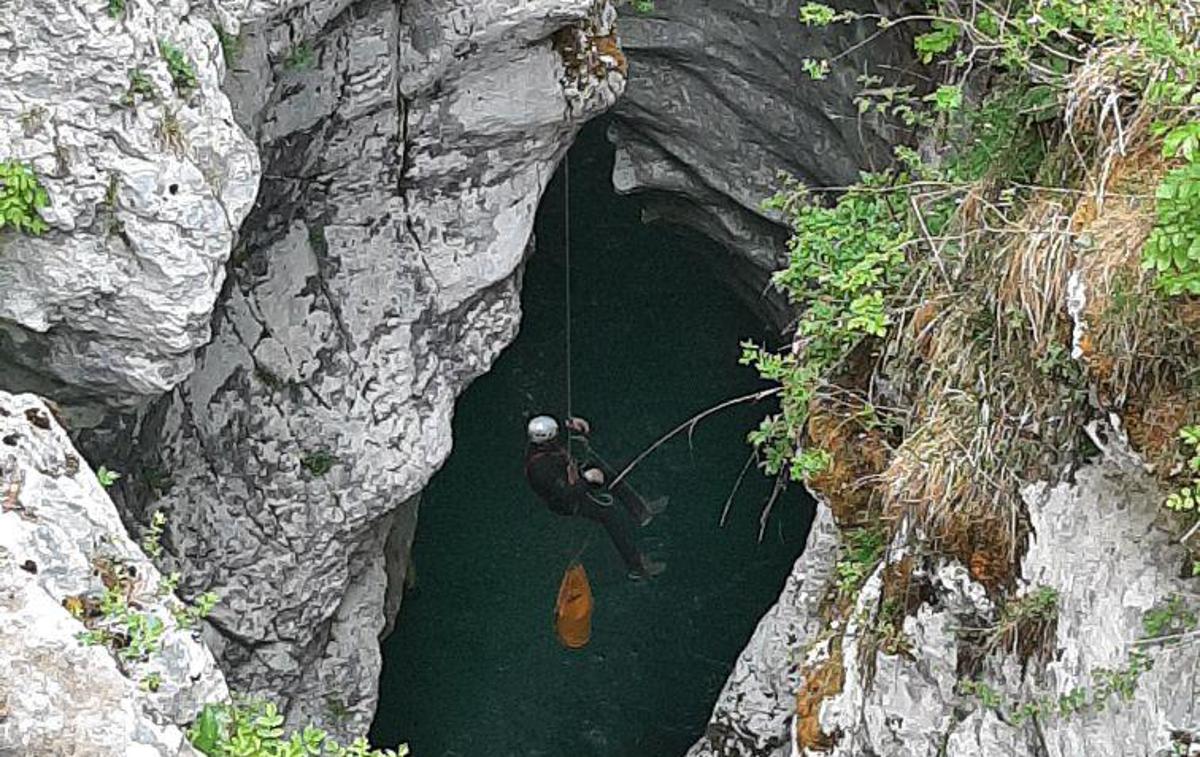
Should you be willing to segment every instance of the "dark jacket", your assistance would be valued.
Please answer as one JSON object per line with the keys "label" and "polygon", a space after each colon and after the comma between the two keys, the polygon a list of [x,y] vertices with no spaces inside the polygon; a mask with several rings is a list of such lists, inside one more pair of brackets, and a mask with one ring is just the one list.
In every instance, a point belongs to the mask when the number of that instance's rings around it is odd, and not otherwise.
{"label": "dark jacket", "polygon": [[592,488],[591,484],[584,479],[581,473],[577,473],[575,483],[571,485],[567,470],[574,464],[564,444],[559,439],[546,443],[530,443],[525,454],[525,474],[534,492],[555,512],[566,515],[576,514]]}

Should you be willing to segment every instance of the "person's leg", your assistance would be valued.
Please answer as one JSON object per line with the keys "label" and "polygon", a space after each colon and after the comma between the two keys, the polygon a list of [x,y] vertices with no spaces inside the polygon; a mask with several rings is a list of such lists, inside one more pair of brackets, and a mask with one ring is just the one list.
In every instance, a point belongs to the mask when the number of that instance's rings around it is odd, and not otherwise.
{"label": "person's leg", "polygon": [[604,527],[630,572],[641,572],[645,560],[637,548],[630,529],[615,508],[609,507],[602,507],[589,500],[580,505],[578,513],[582,516],[599,523]]}
{"label": "person's leg", "polygon": [[[649,521],[654,515],[645,500],[626,480],[622,480],[616,487],[608,488],[620,501],[625,508],[638,524],[643,524]],[[606,481],[611,481],[615,479],[617,474],[607,463],[598,458],[594,458],[590,463],[604,472]]]}

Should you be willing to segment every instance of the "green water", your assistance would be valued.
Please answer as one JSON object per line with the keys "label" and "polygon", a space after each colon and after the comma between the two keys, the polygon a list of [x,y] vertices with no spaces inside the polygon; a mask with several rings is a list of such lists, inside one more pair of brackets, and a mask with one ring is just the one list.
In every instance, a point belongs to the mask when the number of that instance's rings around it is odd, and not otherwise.
{"label": "green water", "polygon": [[[665,574],[646,584],[628,581],[618,555],[598,524],[553,515],[529,492],[522,473],[525,419],[541,410],[561,414],[565,400],[562,170],[549,187],[537,222],[538,249],[527,267],[522,333],[491,370],[461,397],[454,422],[455,450],[425,492],[414,551],[417,585],[404,599],[395,632],[385,641],[380,704],[371,739],[381,746],[407,741],[417,757],[544,755],[551,757],[668,757],[683,754],[703,729],[718,692],[762,613],[770,607],[801,548],[811,519],[811,503],[794,487],[778,501],[762,542],[757,542],[759,512],[771,488],[754,470],[747,476],[724,529],[718,525],[723,505],[748,455],[743,437],[764,409],[744,406],[715,417],[653,455],[630,478],[643,494],[671,496],[670,509],[638,534],[644,549],[669,564]],[[599,125],[587,130],[571,153],[574,412],[591,420],[595,447],[618,464],[630,459],[663,433],[702,409],[760,386],[748,368],[737,366],[740,339],[765,337],[764,327],[701,263],[711,242],[640,223],[638,201],[613,195],[607,181],[612,159]],[[552,612],[562,571],[586,540],[584,559],[596,600],[591,644],[581,652],[562,649],[553,635]]]}

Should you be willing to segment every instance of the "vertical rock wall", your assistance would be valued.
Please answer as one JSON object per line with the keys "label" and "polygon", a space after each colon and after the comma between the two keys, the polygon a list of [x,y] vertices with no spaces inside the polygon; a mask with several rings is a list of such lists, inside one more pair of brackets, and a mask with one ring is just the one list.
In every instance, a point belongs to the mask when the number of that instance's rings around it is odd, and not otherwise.
{"label": "vertical rock wall", "polygon": [[582,121],[609,106],[622,89],[621,62],[591,41],[607,39],[615,16],[610,6],[589,0],[494,1],[436,0],[301,3],[245,22],[227,89],[242,127],[257,140],[263,159],[263,186],[233,255],[230,277],[213,322],[213,342],[198,354],[196,372],[131,426],[142,454],[125,497],[126,508],[143,523],[155,508],[169,513],[167,547],[191,591],[215,590],[223,599],[210,620],[220,637],[213,642],[234,690],[278,697],[293,721],[312,720],[339,732],[363,732],[374,713],[387,582],[403,580],[403,554],[387,566],[384,545],[411,542],[417,495],[448,454],[454,398],[514,336],[518,325],[520,272],[541,192]]}

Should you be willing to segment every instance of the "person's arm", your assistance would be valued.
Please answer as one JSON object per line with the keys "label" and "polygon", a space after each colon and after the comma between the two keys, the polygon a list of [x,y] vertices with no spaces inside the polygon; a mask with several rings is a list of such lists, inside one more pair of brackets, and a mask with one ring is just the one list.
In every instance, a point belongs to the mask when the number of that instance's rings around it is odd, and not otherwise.
{"label": "person's arm", "polygon": [[590,435],[590,425],[588,421],[580,417],[570,417],[565,420],[564,425],[568,431],[574,431],[585,436]]}

